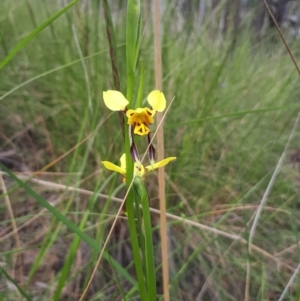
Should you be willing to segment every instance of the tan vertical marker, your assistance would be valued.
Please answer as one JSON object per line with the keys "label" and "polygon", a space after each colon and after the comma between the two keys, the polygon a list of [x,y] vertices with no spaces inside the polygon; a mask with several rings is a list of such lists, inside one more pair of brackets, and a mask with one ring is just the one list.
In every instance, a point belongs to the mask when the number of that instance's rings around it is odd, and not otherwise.
{"label": "tan vertical marker", "polygon": [[[170,301],[169,290],[169,278],[168,255],[168,247],[166,215],[165,188],[165,173],[164,166],[158,170],[158,186],[159,190],[160,212],[160,230],[161,240],[162,262],[163,284],[164,301]],[[155,78],[156,88],[162,92],[162,71],[161,48],[160,25],[160,15],[159,0],[154,0],[154,44],[155,66]],[[157,132],[157,160],[159,161],[164,158],[164,145],[163,122],[161,126]],[[162,113],[157,113],[157,124],[161,123],[162,117]]]}

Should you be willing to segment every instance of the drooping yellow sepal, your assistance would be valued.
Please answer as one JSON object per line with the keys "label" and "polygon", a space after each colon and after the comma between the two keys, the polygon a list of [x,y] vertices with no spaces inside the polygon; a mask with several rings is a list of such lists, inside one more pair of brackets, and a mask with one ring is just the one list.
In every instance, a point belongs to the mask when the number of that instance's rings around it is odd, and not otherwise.
{"label": "drooping yellow sepal", "polygon": [[126,170],[108,161],[101,161],[105,167],[109,170],[115,171],[123,175],[124,177],[126,174]]}
{"label": "drooping yellow sepal", "polygon": [[108,161],[101,161],[105,167],[109,170],[115,171],[121,174],[125,177],[126,175],[126,157],[125,153],[121,156],[120,161],[120,166],[118,166]]}
{"label": "drooping yellow sepal", "polygon": [[175,158],[177,157],[170,157],[166,158],[160,161],[145,167],[146,173],[153,170],[161,167],[166,165],[170,162],[177,159]]}

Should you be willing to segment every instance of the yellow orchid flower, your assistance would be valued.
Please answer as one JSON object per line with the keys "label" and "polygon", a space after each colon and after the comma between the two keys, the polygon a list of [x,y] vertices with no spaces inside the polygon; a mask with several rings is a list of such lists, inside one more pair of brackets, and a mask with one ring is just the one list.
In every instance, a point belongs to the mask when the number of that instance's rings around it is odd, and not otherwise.
{"label": "yellow orchid flower", "polygon": [[[164,94],[158,90],[155,90],[150,93],[147,98],[149,105],[150,103],[151,108],[142,108],[130,109],[125,113],[128,118],[128,124],[134,126],[134,134],[142,136],[147,135],[151,130],[147,127],[154,122],[153,117],[156,112],[161,112],[165,110],[166,104],[166,100]],[[125,111],[128,101],[121,92],[109,90],[103,93],[104,101],[107,107],[113,111]]]}
{"label": "yellow orchid flower", "polygon": [[[176,157],[169,157],[160,161],[148,166],[144,167],[141,162],[135,162],[134,165],[134,174],[139,177],[143,178],[151,171],[166,165],[170,162],[176,159]],[[125,153],[121,156],[120,161],[120,166],[118,166],[108,161],[101,161],[106,168],[110,170],[115,171],[119,173],[125,178],[126,176],[126,157]]]}

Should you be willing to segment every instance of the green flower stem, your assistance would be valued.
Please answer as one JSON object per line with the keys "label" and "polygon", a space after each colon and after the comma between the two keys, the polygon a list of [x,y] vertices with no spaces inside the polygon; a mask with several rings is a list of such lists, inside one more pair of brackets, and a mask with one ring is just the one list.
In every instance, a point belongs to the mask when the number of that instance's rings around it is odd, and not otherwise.
{"label": "green flower stem", "polygon": [[[146,259],[145,264],[146,262],[146,276],[149,300],[156,300],[156,279],[154,259],[153,243],[152,236],[151,216],[150,215],[149,203],[148,194],[142,179],[137,176],[134,181],[134,186],[141,203],[144,222],[144,227],[145,247],[145,251],[144,255]],[[139,235],[143,235],[142,233]]]}
{"label": "green flower stem", "polygon": [[[128,220],[131,242],[132,246],[133,256],[136,273],[139,289],[140,299],[143,301],[147,301],[152,300],[147,297],[147,290],[144,277],[143,270],[142,261],[140,255],[140,251],[137,231],[136,226],[134,205],[132,201],[131,202],[133,195],[133,189],[130,189],[131,198],[129,200],[126,205],[126,207],[128,215]],[[130,197],[129,195],[128,193],[128,197]]]}
{"label": "green flower stem", "polygon": [[[145,242],[143,228],[143,220],[142,213],[140,205],[140,198],[136,192],[135,190],[134,192],[134,196],[135,212],[137,228],[139,243],[140,248],[142,256],[143,264],[143,270],[145,273],[145,269],[146,263],[144,262],[145,260]],[[134,187],[135,189],[135,184]]]}
{"label": "green flower stem", "polygon": [[[139,28],[138,27],[140,16],[140,0],[128,0],[127,8],[126,27],[126,56],[127,78],[127,92],[126,97],[129,102],[128,108],[132,108],[133,96],[134,76],[136,64],[136,55],[138,52],[138,42],[137,44]],[[125,121],[125,142],[126,164],[126,175],[127,189],[132,181],[133,175],[133,164],[132,160],[130,156],[130,144],[129,131],[130,129],[127,123]],[[133,200],[131,192],[129,192],[126,202],[126,207],[128,202]]]}
{"label": "green flower stem", "polygon": [[[133,179],[133,172],[134,166],[130,154],[130,146],[131,142],[130,135],[130,126],[125,122],[125,142],[126,164],[126,179],[127,189],[129,189],[126,201],[126,209],[128,216],[128,221],[134,262],[139,289],[140,299],[143,301],[156,300],[154,299],[148,298],[147,287],[143,270],[145,266],[141,257],[141,250],[143,258],[145,255],[143,251],[144,247],[140,248],[144,241],[141,223],[142,218],[138,211],[140,207],[138,203],[134,203],[135,198],[134,189],[130,189],[130,186]],[[128,107],[130,110],[133,106],[133,100],[134,80],[137,58],[139,50],[140,16],[140,0],[128,0],[127,5],[126,30],[126,54],[127,76],[127,92],[126,97],[129,102]],[[137,226],[136,221],[140,224]]]}

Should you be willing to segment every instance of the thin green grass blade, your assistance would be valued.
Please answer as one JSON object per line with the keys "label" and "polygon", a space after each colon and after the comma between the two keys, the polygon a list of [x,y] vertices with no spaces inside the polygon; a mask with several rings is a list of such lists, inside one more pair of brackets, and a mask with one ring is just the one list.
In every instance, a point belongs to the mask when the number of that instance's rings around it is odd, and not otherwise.
{"label": "thin green grass blade", "polygon": [[138,91],[136,103],[136,107],[138,108],[142,107],[143,96],[145,83],[144,66],[143,62],[141,62],[140,65],[140,81]]}
{"label": "thin green grass blade", "polygon": [[0,61],[0,70],[21,50],[24,46],[40,32],[56,19],[64,13],[70,8],[78,2],[78,0],[74,0],[47,20],[30,33],[30,34],[15,46],[11,51],[4,59]]}
{"label": "thin green grass blade", "polygon": [[44,238],[43,242],[37,255],[28,274],[27,286],[27,288],[32,278],[39,268],[46,255],[48,254],[49,250],[54,243],[60,231],[60,227],[55,227],[55,219],[53,218],[51,222],[49,230]]}
{"label": "thin green grass blade", "polygon": [[[0,167],[21,187],[28,193],[32,196],[45,208],[59,220],[65,224],[72,232],[76,234],[80,237],[89,245],[94,249],[99,252],[101,252],[101,247],[92,239],[88,236],[82,231],[74,224],[52,206],[43,198],[33,190],[25,183],[16,176],[4,165],[0,161]],[[105,250],[103,257],[107,260],[111,261],[113,265],[120,273],[122,275],[133,285],[137,285],[136,284],[135,280],[129,275],[127,271],[123,268],[112,258],[110,256]]]}
{"label": "thin green grass blade", "polygon": [[15,280],[11,278],[9,274],[1,267],[1,264],[0,267],[0,272],[4,275],[5,275],[6,278],[15,285],[18,290],[23,297],[27,299],[25,300],[32,301],[34,300],[21,288]]}
{"label": "thin green grass blade", "polygon": [[135,66],[137,66],[137,64],[139,56],[139,51],[141,43],[142,29],[142,25],[141,27],[142,21],[142,14],[140,13],[139,15],[137,27],[137,33],[136,46],[137,52],[136,50],[135,61]]}
{"label": "thin green grass blade", "polygon": [[[126,201],[126,210],[128,214],[128,222],[130,235],[137,280],[138,281],[140,300],[145,301],[149,300],[144,276],[139,244],[138,235],[136,227],[136,221],[134,201],[134,190],[130,188],[133,177],[133,161],[130,154],[131,141],[130,136],[130,131],[131,129],[127,123],[125,123],[125,142],[126,164],[126,181],[127,189],[129,189]],[[129,102],[128,108],[132,108],[133,104],[134,76],[135,78],[136,59],[138,51],[138,38],[140,14],[140,0],[128,0],[127,4],[126,27],[126,58],[127,80],[127,90],[126,97]]]}
{"label": "thin green grass blade", "polygon": [[2,42],[3,38],[3,34],[5,30],[5,27],[8,25],[5,25],[9,22],[7,22],[8,20],[9,12],[12,4],[10,1],[10,6],[7,8],[4,19],[3,19],[1,28],[0,33],[0,43]]}
{"label": "thin green grass blade", "polygon": [[127,6],[126,29],[126,53],[127,75],[127,99],[129,102],[129,109],[132,105],[133,87],[134,81],[134,76],[136,65],[136,58],[139,50],[138,47],[139,46],[138,39],[139,35],[140,5],[140,0],[129,0]]}
{"label": "thin green grass blade", "polygon": [[202,122],[207,121],[216,120],[231,117],[236,117],[243,116],[248,114],[252,114],[268,112],[284,110],[296,110],[300,108],[300,104],[296,104],[298,105],[289,105],[277,107],[272,107],[259,109],[253,110],[247,110],[238,112],[234,112],[226,114],[224,114],[216,116],[210,116],[202,118],[192,120],[185,122],[181,122],[171,125],[167,125],[166,128],[171,128],[180,126],[184,125],[188,125]]}
{"label": "thin green grass blade", "polygon": [[[52,218],[51,226],[44,241],[43,245],[38,254],[37,259],[34,263],[29,273],[29,279],[30,279],[39,267],[40,262],[41,262],[48,251],[55,241],[60,231],[63,222],[56,223],[55,218]],[[78,138],[79,142],[82,138],[83,134],[88,117],[89,112],[89,108],[86,107],[84,119],[81,126]],[[84,159],[80,161],[81,165],[79,169],[79,175],[83,171],[86,165],[86,158],[89,151],[89,145],[94,141],[91,139],[87,148]],[[75,151],[70,168],[71,174],[74,169],[75,171],[75,164],[77,161],[79,151],[79,147]],[[65,208],[64,207],[64,212],[68,211],[72,203],[74,192],[73,192],[70,197]],[[58,285],[55,296],[59,296],[60,292],[60,286]],[[68,184],[71,179],[70,176],[67,182]],[[63,282],[62,277],[59,283]],[[51,229],[54,229],[53,232]],[[63,266],[66,267],[66,265]]]}
{"label": "thin green grass blade", "polygon": [[176,276],[174,277],[173,278],[170,285],[171,287],[175,284],[176,286],[179,282],[180,283],[181,278],[185,276],[184,275],[185,272],[189,267],[195,258],[201,254],[202,254],[205,249],[214,242],[215,242],[217,238],[216,237],[212,237],[212,239],[206,242],[204,242],[205,237],[206,239],[208,238],[203,235],[202,234],[203,239],[203,243],[200,243],[193,251],[185,261],[177,272]]}
{"label": "thin green grass blade", "polygon": [[[2,100],[9,95],[14,92],[28,84],[36,80],[55,72],[58,71],[62,70],[75,64],[82,62],[82,59],[78,59],[73,61],[55,68],[49,70],[33,77],[18,85],[17,85],[12,89],[8,91],[0,97],[0,101]],[[84,57],[85,60],[89,59],[101,54],[105,53],[107,50],[107,49],[92,54]],[[125,45],[124,44],[122,44],[117,47],[121,47]]]}
{"label": "thin green grass blade", "polygon": [[[137,42],[138,38],[140,14],[140,0],[129,0],[127,5],[126,26],[126,58],[127,80],[127,90],[126,97],[129,102],[128,108],[132,108],[133,102],[133,95],[134,81],[136,62],[136,55],[139,51]],[[130,127],[125,122],[125,142],[126,164],[126,174],[127,188],[132,181],[133,175],[133,163],[130,154],[130,142],[129,133]],[[132,191],[129,191],[128,200],[133,202]]]}
{"label": "thin green grass blade", "polygon": [[[44,240],[42,247],[39,252],[35,261],[29,273],[29,277],[28,284],[30,279],[34,274],[39,267],[40,263],[46,255],[51,247],[54,243],[58,236],[61,230],[62,222],[57,223],[55,218],[52,218],[50,229],[47,234]],[[78,140],[80,141],[83,135],[83,134],[88,116],[89,109],[86,106],[84,121],[83,119],[82,125],[79,132]],[[79,148],[76,148],[72,160],[70,167],[70,174],[75,168],[75,162],[77,162],[78,155],[79,151]],[[62,278],[64,275],[64,268],[66,268],[66,263],[68,263],[67,259],[63,268],[61,277],[56,291],[55,296],[59,295],[61,292],[59,284],[63,282]],[[68,211],[72,203],[74,193],[73,191],[64,209],[64,213]],[[79,169],[79,175],[86,165],[86,159],[81,160],[81,165]],[[69,177],[66,183],[70,183],[71,178]],[[89,142],[93,141],[93,138]]]}

